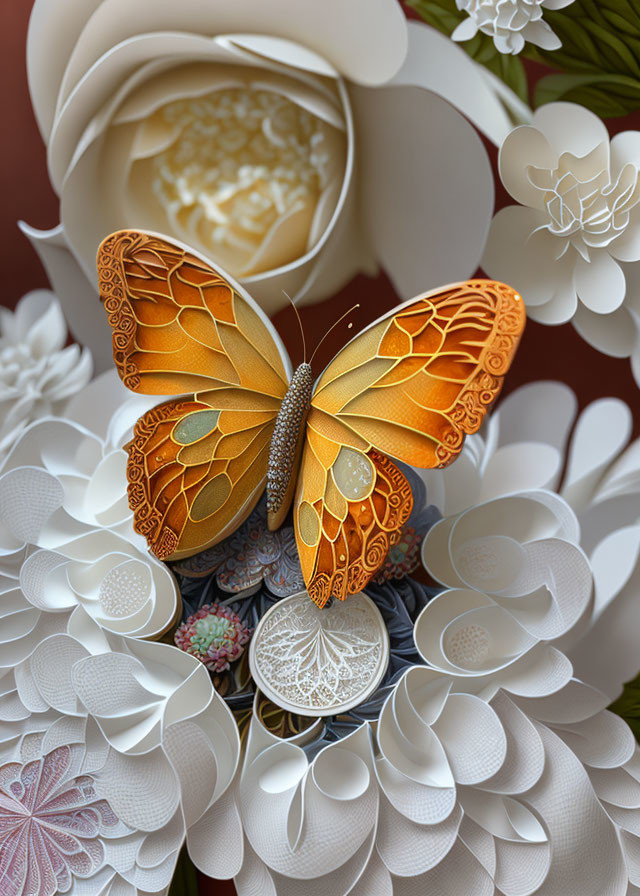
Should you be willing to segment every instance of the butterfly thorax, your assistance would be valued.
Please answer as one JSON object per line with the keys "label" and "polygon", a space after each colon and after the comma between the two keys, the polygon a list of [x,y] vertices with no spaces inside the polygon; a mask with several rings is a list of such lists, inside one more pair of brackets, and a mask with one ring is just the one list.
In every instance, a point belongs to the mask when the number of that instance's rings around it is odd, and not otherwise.
{"label": "butterfly thorax", "polygon": [[294,373],[278,414],[270,445],[267,479],[267,508],[269,516],[269,526],[273,529],[280,525],[288,511],[293,495],[295,473],[299,464],[305,423],[309,411],[313,386],[313,376],[311,366],[305,362],[300,365]]}

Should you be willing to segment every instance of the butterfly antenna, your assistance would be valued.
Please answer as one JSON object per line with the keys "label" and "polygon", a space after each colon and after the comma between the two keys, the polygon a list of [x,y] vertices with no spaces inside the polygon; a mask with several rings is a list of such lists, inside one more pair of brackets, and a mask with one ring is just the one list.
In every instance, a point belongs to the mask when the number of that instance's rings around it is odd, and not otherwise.
{"label": "butterfly antenna", "polygon": [[303,359],[306,364],[306,343],[304,330],[301,318],[298,310],[296,305],[286,291],[282,290],[283,293],[290,303],[296,315],[298,321],[300,332],[302,337],[303,351]]}
{"label": "butterfly antenna", "polygon": [[[314,356],[326,338],[341,322],[345,318],[355,310],[360,307],[359,303],[353,306],[340,317],[329,329],[323,336],[317,345],[310,359],[309,364],[312,364]],[[352,327],[352,322],[347,326]]]}

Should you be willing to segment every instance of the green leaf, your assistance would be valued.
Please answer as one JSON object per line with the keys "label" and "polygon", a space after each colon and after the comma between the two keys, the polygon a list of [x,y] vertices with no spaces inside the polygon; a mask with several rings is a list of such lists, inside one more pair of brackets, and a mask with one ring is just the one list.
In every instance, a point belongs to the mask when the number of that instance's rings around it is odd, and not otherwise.
{"label": "green leaf", "polygon": [[[563,73],[544,77],[535,88],[534,106],[558,100],[580,103],[602,117],[624,116],[640,108],[640,4],[635,0],[575,0],[569,6],[559,10],[544,9],[544,18],[562,42],[562,47],[554,51],[545,51],[531,44],[526,44],[522,56],[545,64]],[[459,44],[474,60],[484,65],[511,87],[520,98],[528,102],[527,79],[520,57],[497,52],[491,36],[479,33],[473,39]],[[408,4],[429,24],[449,36],[467,15],[458,9],[454,0],[408,0]]]}
{"label": "green leaf", "polygon": [[[491,37],[480,32],[469,41],[462,42],[458,45],[473,59],[490,70],[512,89],[525,103],[529,103],[528,87],[525,69],[521,60],[517,56],[499,53]],[[449,37],[457,27],[468,16],[457,8],[455,0],[408,0],[407,5],[411,7],[429,24]]]}
{"label": "green leaf", "polygon": [[640,81],[623,75],[603,75],[599,73],[590,74],[563,74],[546,76],[537,83],[534,94],[534,103],[536,107],[548,102],[565,101],[583,104],[602,118],[623,116],[640,107]]}
{"label": "green leaf", "polygon": [[602,117],[625,115],[640,108],[640,14],[637,3],[626,0],[575,0],[571,5],[561,10],[545,10],[544,18],[562,42],[562,47],[554,51],[544,51],[526,44],[524,55],[563,71],[564,75],[552,75],[542,80],[537,86],[534,98],[534,106],[560,99],[583,104]]}
{"label": "green leaf", "polygon": [[633,732],[636,738],[640,743],[640,673],[635,679],[625,684],[622,695],[613,703],[609,706],[609,710],[615,713],[625,720]]}
{"label": "green leaf", "polygon": [[172,881],[169,891],[169,896],[198,896],[198,882],[196,869],[188,855],[186,848],[184,846],[180,853]]}

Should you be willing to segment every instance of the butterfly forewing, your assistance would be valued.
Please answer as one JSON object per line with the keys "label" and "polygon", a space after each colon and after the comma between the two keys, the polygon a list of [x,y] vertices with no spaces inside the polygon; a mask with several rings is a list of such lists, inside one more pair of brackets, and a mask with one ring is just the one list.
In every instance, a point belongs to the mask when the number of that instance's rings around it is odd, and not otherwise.
{"label": "butterfly forewing", "polygon": [[161,404],[138,420],[128,451],[129,502],[134,512],[134,528],[145,536],[152,550],[164,560],[189,556],[221,540],[245,520],[264,489],[271,436],[289,378],[290,364],[276,332],[258,307],[231,280],[190,251],[163,238],[142,232],[124,231],[108,236],[98,252],[98,271],[101,296],[113,331],[114,361],[124,383],[135,392],[164,395],[194,394]]}

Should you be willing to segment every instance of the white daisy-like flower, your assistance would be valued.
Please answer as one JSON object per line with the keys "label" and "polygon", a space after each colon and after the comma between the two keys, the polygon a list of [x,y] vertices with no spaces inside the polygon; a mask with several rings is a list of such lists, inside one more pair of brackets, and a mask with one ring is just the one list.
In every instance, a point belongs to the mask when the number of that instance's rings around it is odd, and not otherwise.
{"label": "white daisy-like flower", "polygon": [[504,208],[494,216],[482,264],[488,275],[508,281],[523,294],[529,316],[542,323],[559,324],[571,320],[583,337],[608,354],[622,357],[636,355],[634,370],[639,381],[640,319],[637,267],[640,260],[640,134],[635,131],[621,132],[610,141],[607,129],[597,116],[580,106],[568,103],[554,103],[543,106],[535,112],[530,126],[517,127],[502,144],[499,160],[500,175],[507,190],[520,204]]}
{"label": "white daisy-like flower", "polygon": [[0,457],[6,453],[29,423],[48,414],[59,414],[68,399],[86,386],[92,374],[92,360],[90,351],[75,344],[66,347],[67,329],[60,305],[54,294],[45,290],[38,290],[23,296],[14,311],[0,308]]}
{"label": "white daisy-like flower", "polygon": [[43,637],[65,627],[67,614],[81,605],[102,627],[126,636],[157,637],[170,627],[181,606],[176,584],[168,568],[149,553],[144,539],[135,533],[127,498],[126,455],[123,447],[138,416],[149,407],[149,400],[132,398],[113,372],[91,382],[67,408],[68,418],[45,418],[25,429],[0,468],[0,585],[4,599],[0,608],[1,628],[0,667],[11,665],[28,654]]}
{"label": "white daisy-like flower", "polygon": [[560,40],[543,17],[544,9],[561,9],[571,4],[574,0],[455,0],[458,9],[467,13],[468,17],[459,24],[450,37],[456,41],[464,41],[474,38],[479,31],[491,37],[497,50],[505,54],[519,54],[527,41],[546,50],[556,50],[562,45]]}
{"label": "white daisy-like flower", "polygon": [[2,858],[2,892],[15,896],[66,893],[82,896],[100,893],[127,896],[167,893],[187,829],[223,803],[239,759],[239,736],[232,716],[199,662],[170,646],[134,641],[103,633],[81,608],[72,615],[65,631],[42,640],[27,659],[0,674],[0,854]]}

